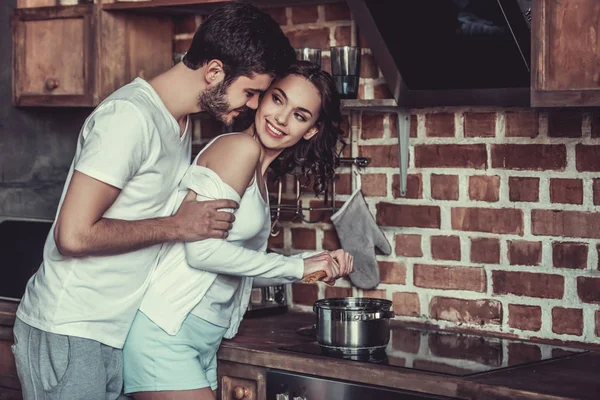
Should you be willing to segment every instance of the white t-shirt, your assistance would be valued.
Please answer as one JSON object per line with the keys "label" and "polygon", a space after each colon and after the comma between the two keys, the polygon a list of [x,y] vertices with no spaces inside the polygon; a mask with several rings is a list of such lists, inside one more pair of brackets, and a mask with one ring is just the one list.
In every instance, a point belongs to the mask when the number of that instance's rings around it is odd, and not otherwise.
{"label": "white t-shirt", "polygon": [[[131,83],[116,91],[99,105],[86,120],[80,133],[75,154],[59,204],[60,209],[74,169],[122,190],[113,205],[106,212],[103,217],[126,220],[136,220],[170,216],[177,205],[176,187],[190,164],[191,146],[189,118],[184,134],[180,136],[180,127],[151,85],[138,77]],[[27,324],[49,332],[92,339],[116,348],[121,348],[149,282],[149,277],[156,265],[162,245],[159,244],[120,255],[79,257],[64,257],[57,251],[52,228],[44,246],[44,260],[39,270],[28,282],[25,294],[17,311],[17,316]]]}
{"label": "white t-shirt", "polygon": [[[305,264],[302,259],[316,253],[304,253],[290,257],[274,253],[265,253],[270,227],[268,202],[263,201],[257,183],[249,187],[242,198],[212,170],[198,165],[194,161],[179,184],[179,202],[191,189],[196,193],[198,201],[226,198],[239,202],[239,207],[235,212],[235,221],[226,240],[208,239],[195,242],[166,244],[158,266],[152,275],[151,282],[139,309],[169,335],[176,335],[189,312],[204,318],[229,327],[224,337],[230,338],[235,335],[247,307],[254,278],[260,278],[265,284],[268,279],[274,284],[282,284],[294,282],[302,278]],[[229,283],[223,280],[213,286],[220,274],[233,276],[229,287],[220,286]],[[222,320],[215,312],[223,311]],[[224,290],[218,294],[219,286]]]}

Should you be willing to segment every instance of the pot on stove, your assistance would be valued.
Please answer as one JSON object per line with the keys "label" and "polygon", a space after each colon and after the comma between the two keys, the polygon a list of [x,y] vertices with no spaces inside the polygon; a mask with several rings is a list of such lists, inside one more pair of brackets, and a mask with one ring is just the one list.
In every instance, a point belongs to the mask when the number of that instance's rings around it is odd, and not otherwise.
{"label": "pot on stove", "polygon": [[351,297],[346,298],[333,298],[321,300],[314,303],[313,310],[317,316],[316,329],[317,341],[321,347],[329,351],[337,351],[349,354],[355,354],[384,350],[390,340],[390,319],[394,317],[394,313],[390,310],[392,302],[384,299]]}

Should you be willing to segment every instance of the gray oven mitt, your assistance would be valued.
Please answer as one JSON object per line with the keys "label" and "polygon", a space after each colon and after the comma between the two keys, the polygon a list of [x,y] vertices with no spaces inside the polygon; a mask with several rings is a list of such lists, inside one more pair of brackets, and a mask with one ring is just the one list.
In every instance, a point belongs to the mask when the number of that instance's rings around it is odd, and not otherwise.
{"label": "gray oven mitt", "polygon": [[352,283],[357,287],[363,289],[373,289],[380,283],[380,276],[378,264],[376,260],[375,247],[379,248],[385,255],[391,254],[391,247],[385,236],[376,223],[367,205],[360,189],[357,189],[341,208],[331,218],[338,235],[342,248],[354,257],[354,270],[349,276]]}

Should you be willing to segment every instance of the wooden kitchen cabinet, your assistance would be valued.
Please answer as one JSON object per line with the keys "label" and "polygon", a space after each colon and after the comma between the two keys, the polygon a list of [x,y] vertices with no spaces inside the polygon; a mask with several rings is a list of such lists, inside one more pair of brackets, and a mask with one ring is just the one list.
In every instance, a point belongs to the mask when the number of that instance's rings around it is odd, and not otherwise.
{"label": "wooden kitchen cabinet", "polygon": [[56,106],[93,107],[114,91],[139,76],[145,79],[151,78],[168,69],[172,64],[172,45],[173,25],[171,17],[112,13],[102,10],[93,4],[15,9],[12,17],[13,35],[13,102],[15,106]]}
{"label": "wooden kitchen cabinet", "polygon": [[243,364],[234,363],[225,361],[219,361],[218,366],[218,377],[219,387],[218,400],[266,400],[266,370],[262,368]]}
{"label": "wooden kitchen cabinet", "polygon": [[600,2],[596,0],[534,0],[532,11],[532,62],[531,85],[531,105],[537,107],[600,106]]}

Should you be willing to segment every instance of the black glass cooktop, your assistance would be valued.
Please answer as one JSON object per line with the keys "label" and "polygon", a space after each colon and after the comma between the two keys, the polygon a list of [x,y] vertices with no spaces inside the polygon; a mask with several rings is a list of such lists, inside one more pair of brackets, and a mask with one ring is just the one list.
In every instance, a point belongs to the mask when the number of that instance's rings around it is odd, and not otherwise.
{"label": "black glass cooktop", "polygon": [[[535,363],[545,360],[560,358],[586,352],[585,350],[499,338],[459,333],[421,329],[410,327],[392,327],[389,345],[385,349],[367,354],[349,354],[321,347],[316,341],[280,348],[291,352],[343,359],[358,362],[364,362],[401,368],[406,368],[454,376],[466,376],[514,366]],[[304,329],[300,332],[305,336],[314,335],[314,329]]]}

